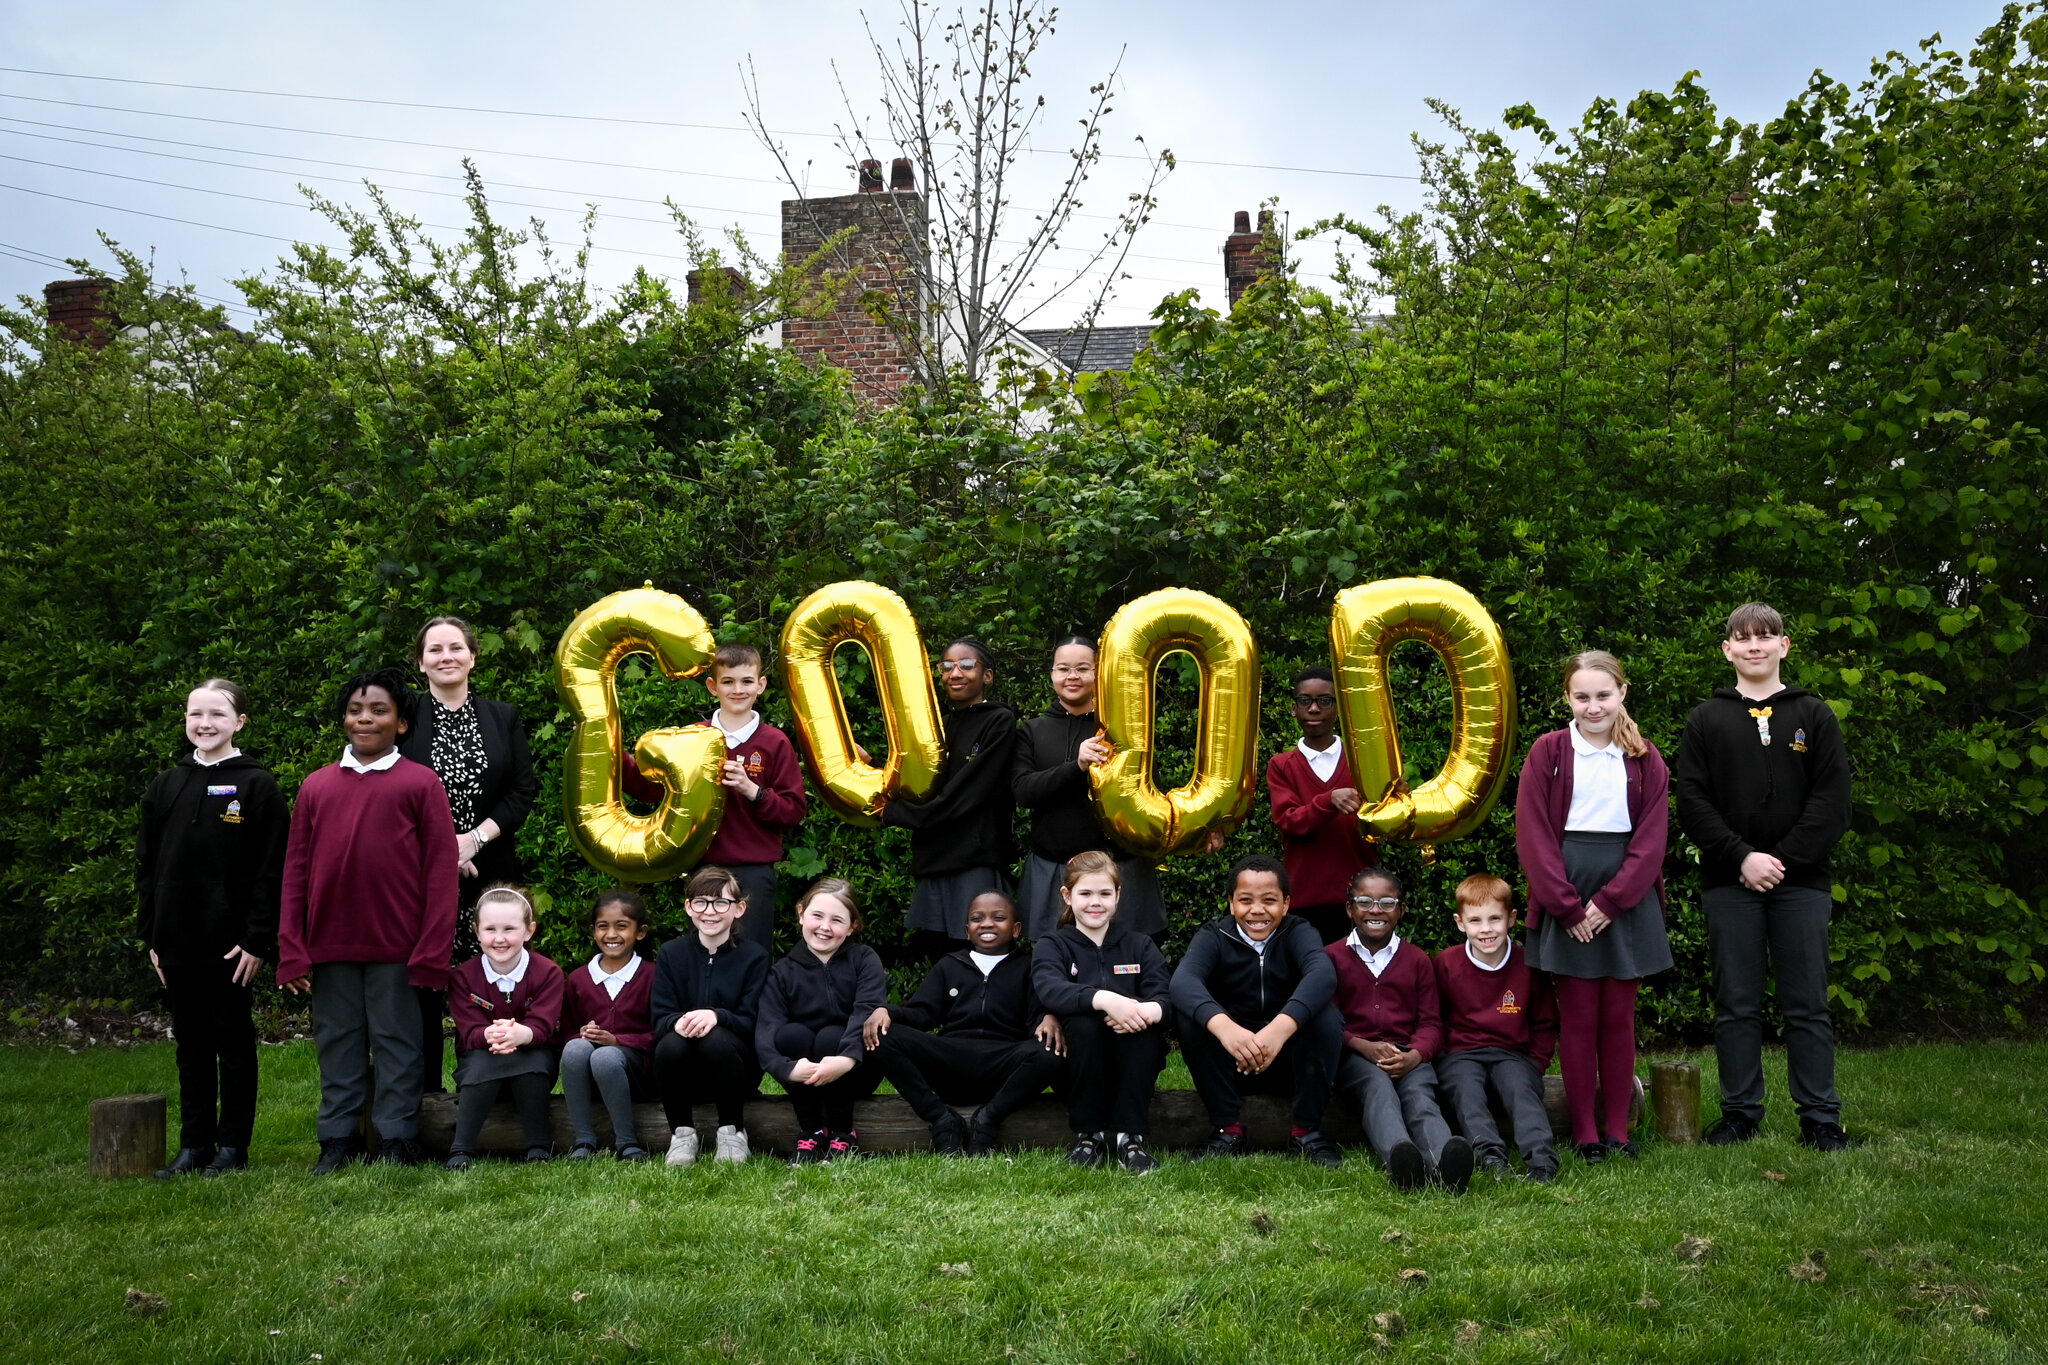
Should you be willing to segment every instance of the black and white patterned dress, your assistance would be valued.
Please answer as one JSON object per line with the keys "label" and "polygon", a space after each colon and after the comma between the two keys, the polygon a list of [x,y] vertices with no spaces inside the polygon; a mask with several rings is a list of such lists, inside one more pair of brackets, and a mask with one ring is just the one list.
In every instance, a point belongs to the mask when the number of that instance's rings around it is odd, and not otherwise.
{"label": "black and white patterned dress", "polygon": [[[459,833],[471,831],[482,820],[482,778],[489,766],[473,694],[465,699],[461,706],[451,709],[429,694],[427,702],[435,708],[430,764],[446,788],[455,829]],[[465,879],[462,899],[463,913],[458,916],[451,962],[458,964],[482,952],[468,908],[482,889]]]}

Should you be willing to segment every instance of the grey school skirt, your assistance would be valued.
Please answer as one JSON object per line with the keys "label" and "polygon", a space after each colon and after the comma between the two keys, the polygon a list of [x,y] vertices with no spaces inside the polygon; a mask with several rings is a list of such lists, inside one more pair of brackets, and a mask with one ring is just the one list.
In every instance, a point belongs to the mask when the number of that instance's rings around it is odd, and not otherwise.
{"label": "grey school skirt", "polygon": [[532,1073],[554,1075],[556,1068],[556,1055],[553,1047],[523,1047],[510,1054],[496,1054],[486,1048],[464,1051],[458,1055],[454,1076],[457,1087]]}
{"label": "grey school skirt", "polygon": [[[1673,960],[1657,888],[1653,885],[1636,906],[1616,915],[1611,925],[1585,944],[1572,937],[1556,917],[1542,915],[1526,949],[1532,966],[1556,975],[1583,978],[1637,979],[1672,967]],[[1595,896],[1621,866],[1631,835],[1627,833],[1567,832],[1560,848],[1566,875],[1584,901]]]}
{"label": "grey school skirt", "polygon": [[[1120,882],[1119,907],[1115,922],[1119,928],[1154,936],[1166,927],[1166,914],[1157,869],[1153,864],[1137,858],[1119,857],[1117,863]],[[1055,931],[1065,904],[1062,895],[1065,865],[1029,853],[1026,859],[1019,899],[1027,937],[1035,942]]]}
{"label": "grey school skirt", "polygon": [[993,867],[974,867],[953,873],[917,879],[906,921],[911,928],[945,933],[956,939],[966,940],[968,912],[975,898],[986,891],[994,890],[1008,894],[1009,886],[1003,872]]}

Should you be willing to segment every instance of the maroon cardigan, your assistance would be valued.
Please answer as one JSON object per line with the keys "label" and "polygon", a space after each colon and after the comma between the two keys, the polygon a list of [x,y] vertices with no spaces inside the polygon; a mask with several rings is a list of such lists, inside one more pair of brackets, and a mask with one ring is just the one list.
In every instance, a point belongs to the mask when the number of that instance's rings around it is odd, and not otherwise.
{"label": "maroon cardigan", "polygon": [[1428,1062],[1443,1050],[1445,1037],[1435,965],[1426,951],[1404,939],[1383,973],[1376,979],[1346,940],[1327,945],[1324,950],[1335,964],[1338,982],[1334,1000],[1341,1014],[1345,1038],[1386,1041],[1418,1052]]}
{"label": "maroon cardigan", "polygon": [[[1520,776],[1516,810],[1516,848],[1528,886],[1528,923],[1533,930],[1539,915],[1548,914],[1568,928],[1582,921],[1587,909],[1565,872],[1561,848],[1574,790],[1574,753],[1568,728],[1541,735],[1531,747]],[[1621,867],[1596,896],[1613,917],[1631,912],[1653,886],[1657,890],[1660,916],[1664,898],[1662,871],[1668,840],[1670,778],[1666,762],[1653,744],[1642,757],[1624,756],[1632,831]]]}
{"label": "maroon cardigan", "polygon": [[651,1016],[651,996],[657,971],[655,962],[644,959],[632,979],[621,988],[616,999],[590,978],[587,961],[565,971],[566,991],[559,1033],[560,1041],[565,1044],[578,1035],[584,1023],[594,1023],[617,1037],[619,1046],[650,1054],[654,1047]]}
{"label": "maroon cardigan", "polygon": [[[485,978],[482,956],[467,960],[452,970],[449,997],[449,1006],[459,1053],[488,1048],[484,1030],[495,1020],[513,1020],[527,1025],[534,1034],[528,1048],[545,1048],[553,1042],[561,1015],[565,990],[564,974],[555,962],[531,950],[527,972],[508,997]],[[488,1009],[479,1000],[492,1002]]]}

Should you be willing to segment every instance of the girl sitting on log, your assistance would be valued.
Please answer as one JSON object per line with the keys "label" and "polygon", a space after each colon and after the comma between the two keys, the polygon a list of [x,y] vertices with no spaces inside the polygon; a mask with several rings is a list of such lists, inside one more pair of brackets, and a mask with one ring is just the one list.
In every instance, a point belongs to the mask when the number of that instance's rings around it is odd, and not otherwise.
{"label": "girl sitting on log", "polygon": [[523,888],[500,884],[484,891],[475,905],[474,927],[483,953],[460,964],[451,975],[450,1006],[457,1032],[457,1117],[447,1170],[469,1170],[491,1108],[509,1091],[523,1127],[527,1163],[547,1162],[552,1156],[548,1108],[555,1072],[553,1042],[563,1006],[565,975],[553,961],[526,949],[537,925],[532,902]]}

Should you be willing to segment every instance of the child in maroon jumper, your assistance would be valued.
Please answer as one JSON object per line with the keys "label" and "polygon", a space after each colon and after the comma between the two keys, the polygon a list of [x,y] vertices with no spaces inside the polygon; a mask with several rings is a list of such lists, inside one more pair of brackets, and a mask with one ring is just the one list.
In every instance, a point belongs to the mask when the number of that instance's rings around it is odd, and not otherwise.
{"label": "child in maroon jumper", "polygon": [[1349,924],[1346,903],[1351,882],[1360,869],[1377,864],[1377,849],[1362,839],[1355,817],[1361,799],[1345,759],[1338,728],[1336,689],[1330,668],[1317,664],[1298,671],[1293,684],[1294,714],[1303,734],[1296,748],[1274,754],[1265,772],[1274,823],[1282,833],[1282,852],[1294,903],[1290,913],[1309,922],[1326,945],[1344,938]]}
{"label": "child in maroon jumper", "polygon": [[[353,676],[342,688],[336,709],[350,742],[339,762],[310,774],[300,788],[288,839],[279,930],[278,981],[287,991],[312,991],[312,1027],[322,1082],[316,1133],[322,1149],[315,1173],[338,1171],[361,1154],[360,1120],[366,1103],[381,1141],[378,1160],[401,1165],[418,1164],[418,1107],[424,1071],[417,988],[442,989],[447,985],[458,898],[458,844],[445,787],[430,767],[404,759],[395,746],[406,729],[404,678],[396,669]],[[375,1096],[371,1095],[370,1056],[375,1050]]]}
{"label": "child in maroon jumper", "polygon": [[1337,970],[1336,1004],[1343,1018],[1345,1048],[1335,1085],[1358,1110],[1368,1138],[1398,1190],[1416,1190],[1434,1176],[1455,1193],[1465,1191],[1472,1171],[1472,1150],[1467,1140],[1452,1135],[1436,1102],[1437,1077],[1430,1061],[1442,1049],[1444,1034],[1434,965],[1425,951],[1402,941],[1396,931],[1404,910],[1402,885],[1391,872],[1376,867],[1359,872],[1351,884],[1350,912],[1355,929],[1344,941],[1325,947]]}
{"label": "child in maroon jumper", "polygon": [[600,896],[592,910],[591,931],[598,950],[586,965],[568,973],[560,1033],[562,1088],[575,1136],[570,1159],[586,1159],[597,1154],[597,1140],[590,1107],[593,1089],[602,1097],[612,1127],[615,1152],[621,1161],[647,1161],[649,1153],[638,1143],[633,1114],[634,1092],[646,1090],[651,1073],[653,1045],[651,998],[656,971],[636,951],[648,934],[646,904],[636,892],[618,888]]}
{"label": "child in maroon jumper", "polygon": [[1448,1034],[1446,1049],[1435,1064],[1442,1098],[1475,1151],[1477,1166],[1500,1180],[1511,1177],[1505,1145],[1488,1099],[1497,1098],[1506,1112],[1530,1181],[1544,1184],[1555,1178],[1559,1167],[1541,1084],[1557,1042],[1556,1004],[1548,980],[1534,969],[1510,937],[1513,915],[1510,885],[1499,877],[1482,873],[1467,877],[1456,887],[1454,920],[1467,940],[1445,948],[1436,958],[1436,973]]}
{"label": "child in maroon jumper", "polygon": [[447,1170],[469,1170],[488,1114],[508,1088],[524,1129],[527,1163],[546,1162],[552,1155],[548,1127],[548,1098],[553,1086],[555,1062],[552,1046],[563,1007],[564,974],[553,961],[526,949],[536,927],[533,905],[524,889],[501,884],[484,891],[475,906],[475,927],[483,952],[454,969],[449,1005],[456,1028],[458,1107]]}

